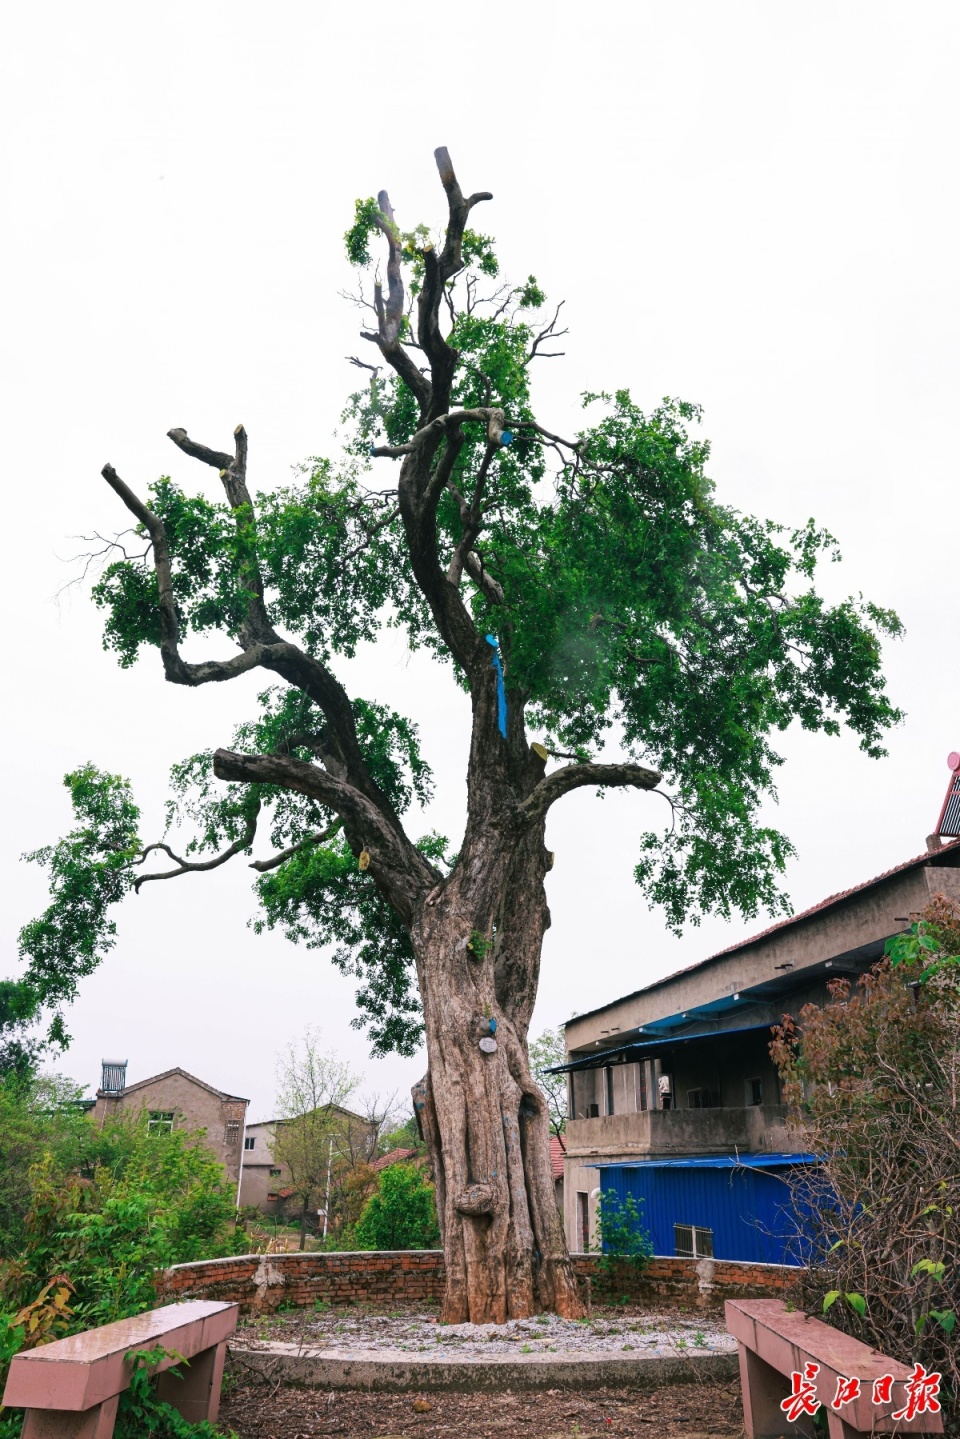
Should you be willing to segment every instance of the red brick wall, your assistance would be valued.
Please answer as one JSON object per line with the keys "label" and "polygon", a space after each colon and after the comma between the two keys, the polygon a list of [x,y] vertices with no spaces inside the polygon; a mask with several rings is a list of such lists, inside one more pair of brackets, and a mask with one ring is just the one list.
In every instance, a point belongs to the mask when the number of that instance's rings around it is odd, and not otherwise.
{"label": "red brick wall", "polygon": [[[318,1253],[241,1256],[175,1266],[156,1275],[157,1294],[161,1303],[196,1297],[239,1302],[245,1311],[272,1311],[281,1306],[310,1306],[318,1300],[334,1304],[440,1301],[443,1291],[444,1275],[442,1251]],[[599,1255],[576,1255],[573,1263],[587,1298],[624,1295],[643,1303],[669,1302],[684,1307],[719,1306],[726,1298],[770,1296],[784,1290],[798,1275],[797,1269],[722,1261],[655,1257],[639,1279],[618,1277],[610,1282],[599,1267]]]}

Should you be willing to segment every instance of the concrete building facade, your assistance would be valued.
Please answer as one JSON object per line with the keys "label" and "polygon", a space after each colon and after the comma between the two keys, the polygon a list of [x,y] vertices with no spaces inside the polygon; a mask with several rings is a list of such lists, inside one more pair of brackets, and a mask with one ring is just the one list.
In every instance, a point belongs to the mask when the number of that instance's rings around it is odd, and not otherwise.
{"label": "concrete building facade", "polygon": [[206,1146],[224,1166],[228,1181],[235,1187],[238,1182],[248,1100],[222,1091],[178,1067],[130,1085],[126,1084],[126,1061],[105,1061],[92,1115],[94,1123],[101,1124],[107,1116],[119,1114],[135,1117],[143,1114],[149,1128],[158,1132],[175,1129],[204,1130]]}
{"label": "concrete building facade", "polygon": [[281,1191],[289,1189],[290,1174],[286,1167],[274,1159],[273,1150],[276,1127],[276,1120],[249,1123],[246,1127],[239,1192],[240,1207],[253,1206],[267,1214],[277,1213],[282,1206]]}
{"label": "concrete building facade", "polygon": [[596,1243],[596,1200],[600,1190],[601,1165],[694,1157],[793,1152],[798,1147],[781,1102],[777,1075],[769,1055],[772,1028],[786,1013],[796,1018],[805,1003],[825,1004],[831,978],[856,979],[882,957],[887,939],[902,931],[938,892],[960,902],[960,842],[931,841],[928,852],[675,974],[566,1022],[568,1094],[564,1194],[565,1227],[569,1248],[582,1252]]}

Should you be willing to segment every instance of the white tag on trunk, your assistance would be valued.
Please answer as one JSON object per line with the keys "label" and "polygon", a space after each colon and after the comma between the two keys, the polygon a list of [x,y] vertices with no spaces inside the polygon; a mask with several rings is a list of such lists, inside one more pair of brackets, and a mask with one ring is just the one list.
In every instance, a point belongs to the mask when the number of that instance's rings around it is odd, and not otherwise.
{"label": "white tag on trunk", "polygon": [[481,1051],[487,1054],[492,1054],[496,1052],[498,1047],[497,1042],[494,1038],[487,1036],[479,1040],[479,1047]]}

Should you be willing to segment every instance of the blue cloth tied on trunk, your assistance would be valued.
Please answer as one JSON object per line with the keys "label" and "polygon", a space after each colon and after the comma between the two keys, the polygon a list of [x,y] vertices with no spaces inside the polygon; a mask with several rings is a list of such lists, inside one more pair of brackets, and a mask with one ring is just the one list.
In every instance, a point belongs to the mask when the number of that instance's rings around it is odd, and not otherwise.
{"label": "blue cloth tied on trunk", "polygon": [[503,738],[507,739],[507,706],[504,679],[498,641],[494,635],[486,634],[486,642],[494,649],[491,663],[496,672],[497,678],[498,722],[500,732]]}

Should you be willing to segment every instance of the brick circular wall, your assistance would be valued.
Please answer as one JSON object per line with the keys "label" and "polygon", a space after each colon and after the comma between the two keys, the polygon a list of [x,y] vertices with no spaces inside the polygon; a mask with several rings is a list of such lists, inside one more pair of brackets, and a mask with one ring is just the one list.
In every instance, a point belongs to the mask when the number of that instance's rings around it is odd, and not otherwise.
{"label": "brick circular wall", "polygon": [[[158,1273],[155,1282],[159,1302],[203,1298],[240,1303],[244,1312],[271,1312],[282,1305],[310,1306],[319,1301],[335,1304],[408,1302],[420,1304],[441,1301],[445,1275],[442,1250],[421,1251],[346,1252],[249,1255],[178,1265]],[[794,1268],[708,1259],[654,1258],[640,1276],[619,1276],[611,1283],[600,1267],[600,1255],[573,1255],[575,1270],[587,1297],[608,1294],[650,1304],[666,1301],[685,1307],[714,1307],[729,1298],[762,1297],[779,1294],[795,1280],[799,1272]]]}

